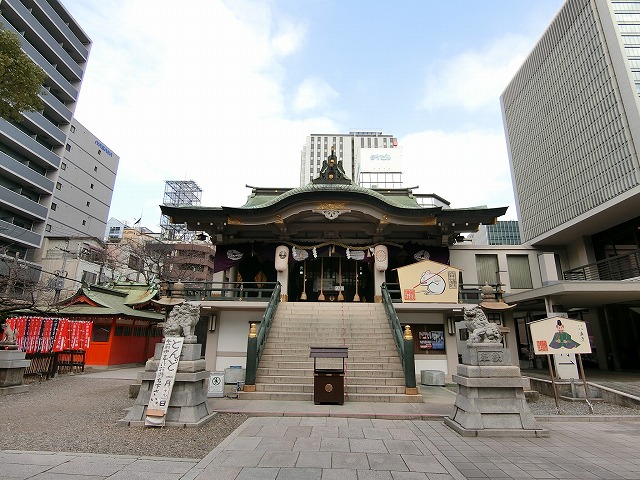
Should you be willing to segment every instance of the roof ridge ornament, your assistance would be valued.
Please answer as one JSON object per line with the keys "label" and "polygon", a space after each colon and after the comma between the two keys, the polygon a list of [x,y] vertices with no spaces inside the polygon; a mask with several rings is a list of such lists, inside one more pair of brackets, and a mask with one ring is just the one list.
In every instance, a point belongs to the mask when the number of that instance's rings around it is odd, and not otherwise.
{"label": "roof ridge ornament", "polygon": [[335,144],[331,148],[331,155],[323,162],[319,176],[312,180],[312,184],[336,184],[334,183],[351,185],[353,184],[352,180],[347,177],[343,167],[343,161],[338,161],[335,152]]}

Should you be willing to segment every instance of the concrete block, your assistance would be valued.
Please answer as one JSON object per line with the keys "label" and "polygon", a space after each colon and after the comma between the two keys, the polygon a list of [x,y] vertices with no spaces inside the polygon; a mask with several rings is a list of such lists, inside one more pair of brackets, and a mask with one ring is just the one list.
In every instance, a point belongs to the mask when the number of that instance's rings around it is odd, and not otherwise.
{"label": "concrete block", "polygon": [[225,368],[224,373],[224,380],[226,384],[236,384],[240,382],[244,383],[246,375],[246,368]]}
{"label": "concrete block", "polygon": [[479,366],[459,364],[457,367],[457,371],[458,375],[477,378],[482,377],[520,377],[521,375],[520,367],[509,365]]}
{"label": "concrete block", "polygon": [[445,375],[443,371],[435,370],[421,370],[421,384],[425,385],[436,386],[445,386]]}

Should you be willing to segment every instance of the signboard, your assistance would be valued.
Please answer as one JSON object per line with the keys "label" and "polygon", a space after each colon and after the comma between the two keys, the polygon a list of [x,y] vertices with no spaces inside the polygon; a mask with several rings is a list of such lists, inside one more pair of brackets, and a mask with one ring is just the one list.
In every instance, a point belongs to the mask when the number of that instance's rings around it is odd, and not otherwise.
{"label": "signboard", "polygon": [[360,172],[402,172],[401,149],[395,148],[361,148],[359,152],[360,154]]}
{"label": "signboard", "polygon": [[558,354],[574,354],[591,353],[591,347],[585,322],[557,316],[529,323],[535,355]]}
{"label": "signboard", "polygon": [[179,361],[184,339],[184,337],[167,336],[165,339],[159,364],[156,373],[155,379],[146,413],[145,426],[164,426],[165,422],[165,417],[168,409]]}
{"label": "signboard", "polygon": [[412,264],[397,269],[399,279],[403,303],[458,303],[458,280],[460,270],[451,266],[429,260],[425,260]]}
{"label": "signboard", "polygon": [[224,372],[210,372],[208,387],[207,397],[224,397]]}

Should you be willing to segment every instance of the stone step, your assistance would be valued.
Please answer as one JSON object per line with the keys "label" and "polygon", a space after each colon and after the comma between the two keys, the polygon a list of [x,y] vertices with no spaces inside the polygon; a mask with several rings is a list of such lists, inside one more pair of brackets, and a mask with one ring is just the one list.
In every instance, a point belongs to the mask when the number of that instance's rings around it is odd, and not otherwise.
{"label": "stone step", "polygon": [[[355,385],[351,384],[347,381],[345,384],[345,392],[349,394],[403,394],[405,391],[405,385],[397,386],[373,385]],[[262,383],[256,386],[256,391],[261,392],[280,392],[303,393],[314,393],[314,384],[281,384],[283,383],[276,384]]]}
{"label": "stone step", "polygon": [[[398,357],[397,350],[395,344],[390,344],[388,345],[376,345],[376,348],[362,348],[366,346],[353,347],[349,345],[348,355],[349,353],[349,359],[357,355],[369,355],[383,357]],[[271,346],[268,342],[263,351],[263,357],[266,355],[300,355],[308,357],[310,352],[309,347],[302,346],[299,348],[278,348]]]}
{"label": "stone step", "polygon": [[[345,394],[345,403],[350,402],[363,402],[386,403],[423,403],[423,399],[422,395],[389,394]],[[257,392],[239,392],[238,398],[244,400],[267,400],[290,401],[313,401],[313,393],[307,393],[268,392]]]}
{"label": "stone step", "polygon": [[[337,345],[343,345],[343,337],[337,336],[317,336],[307,335],[306,338],[301,336],[299,337],[286,337],[268,336],[267,341],[268,344],[279,345],[290,345],[298,342],[302,344],[319,344],[321,340],[324,344]],[[349,337],[349,342],[353,344],[368,344],[372,345],[383,341],[393,343],[393,339],[390,335],[389,337],[377,339],[374,343],[370,337]]]}
{"label": "stone step", "polygon": [[[391,354],[385,356],[383,355],[377,355],[369,351],[369,353],[360,353],[357,351],[349,351],[349,357],[345,360],[348,362],[364,362],[362,361],[373,362],[377,361],[386,363],[395,362],[401,363],[396,352],[395,356]],[[269,361],[304,362],[309,360],[308,349],[306,354],[274,354],[265,351],[262,356],[260,362],[261,363]],[[317,361],[320,362],[324,359],[318,358]],[[393,351],[386,351],[394,353]]]}
{"label": "stone step", "polygon": [[[401,367],[395,368],[391,368],[384,370],[376,370],[356,369],[348,368],[347,371],[350,378],[400,378],[404,379],[404,372]],[[313,378],[313,368],[311,364],[310,368],[304,368],[290,369],[285,372],[281,369],[277,368],[267,368],[259,367],[256,376],[256,383],[259,383],[261,378],[264,376],[279,376],[285,373],[292,376],[300,376]]]}
{"label": "stone step", "polygon": [[[272,369],[277,368],[286,370],[304,368],[309,364],[313,369],[313,360],[309,361],[290,362],[277,360],[264,363],[260,362],[260,368],[267,368]],[[364,362],[349,362],[345,364],[349,370],[385,370],[390,368],[392,369],[396,367],[393,363],[373,362],[366,363]],[[322,367],[318,363],[318,368],[336,368],[332,366],[338,364],[335,360],[339,360],[339,364],[341,367],[342,363],[341,359],[321,359],[326,361],[322,363]],[[397,368],[402,368],[398,362]]]}
{"label": "stone step", "polygon": [[[400,377],[383,378],[369,377],[352,377],[350,371],[347,378],[348,380],[347,384],[354,385],[387,386],[404,386],[404,376]],[[314,379],[313,374],[309,376],[279,375],[260,375],[258,383],[273,384],[313,384]]]}

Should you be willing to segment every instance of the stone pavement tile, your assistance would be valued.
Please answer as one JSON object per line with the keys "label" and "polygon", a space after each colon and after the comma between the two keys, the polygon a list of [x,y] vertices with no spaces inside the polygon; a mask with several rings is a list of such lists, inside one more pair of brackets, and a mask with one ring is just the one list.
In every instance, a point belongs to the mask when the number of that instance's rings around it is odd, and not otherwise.
{"label": "stone pavement tile", "polygon": [[257,435],[258,433],[263,427],[262,425],[250,424],[243,427],[239,427],[236,431],[238,436],[247,437],[252,437]]}
{"label": "stone pavement tile", "polygon": [[[459,468],[460,473],[467,479],[484,479],[491,478],[479,470],[475,469],[467,469]],[[507,476],[506,478],[512,478],[511,476]]]}
{"label": "stone pavement tile", "polygon": [[304,451],[300,451],[297,462],[295,466],[298,467],[321,468],[327,469],[331,469],[331,452]]}
{"label": "stone pavement tile", "polygon": [[304,437],[296,439],[292,449],[294,451],[319,451],[322,439],[319,437],[313,437],[309,438]]}
{"label": "stone pavement tile", "polygon": [[277,424],[281,426],[295,426],[300,425],[300,422],[302,417],[283,417],[278,420]]}
{"label": "stone pavement tile", "polygon": [[373,426],[371,419],[368,419],[348,418],[348,426],[351,427],[356,427],[363,428],[367,427],[372,428]]}
{"label": "stone pavement tile", "polygon": [[322,470],[318,468],[281,468],[275,480],[322,480]]}
{"label": "stone pavement tile", "polygon": [[296,439],[292,437],[283,438],[275,437],[263,437],[260,442],[256,448],[257,450],[274,451],[292,451],[295,443]]}
{"label": "stone pavement tile", "polygon": [[225,450],[236,450],[251,451],[255,450],[259,443],[261,442],[262,438],[258,437],[237,437],[233,439],[225,446]]}
{"label": "stone pavement tile", "polygon": [[20,464],[12,463],[10,464],[2,465],[2,476],[7,478],[16,479],[24,479],[29,478],[35,475],[47,471],[52,467],[45,465],[40,465]]}
{"label": "stone pavement tile", "polygon": [[52,466],[67,462],[77,457],[77,455],[68,453],[46,452],[34,452],[12,451],[3,450],[5,451],[0,451],[0,464],[14,463],[19,464],[42,465],[47,465]]}
{"label": "stone pavement tile", "polygon": [[283,425],[268,425],[262,427],[260,431],[255,436],[268,437],[284,437],[289,426]]}
{"label": "stone pavement tile", "polygon": [[491,479],[496,479],[509,478],[509,475],[507,474],[502,470],[494,467],[494,469],[483,469],[482,472],[486,476]]}
{"label": "stone pavement tile", "polygon": [[357,470],[358,480],[392,480],[391,471],[384,471],[362,470]]}
{"label": "stone pavement tile", "polygon": [[259,425],[263,426],[270,425],[277,425],[279,420],[281,419],[281,417],[265,416],[261,417],[254,417],[250,419],[254,425]]}
{"label": "stone pavement tile", "polygon": [[349,439],[345,438],[321,438],[320,451],[335,452],[351,452],[350,448]]}
{"label": "stone pavement tile", "polygon": [[371,419],[372,424],[373,428],[377,428],[390,429],[398,428],[398,425],[395,420],[387,419]]}
{"label": "stone pavement tile", "polygon": [[185,473],[197,464],[197,462],[191,461],[172,461],[156,459],[139,459],[132,463],[125,466],[121,471],[130,472],[147,472],[170,473]]}
{"label": "stone pavement tile", "polygon": [[[66,474],[54,474],[47,472],[40,473],[34,476],[24,477],[4,477],[4,471],[2,479],[11,480],[17,480],[17,478],[27,478],[30,480],[69,480],[70,476]],[[104,480],[106,477],[99,476],[73,475],[72,478],[74,480]]]}
{"label": "stone pavement tile", "polygon": [[419,455],[423,452],[419,449],[413,441],[406,440],[402,440],[384,439],[384,443],[389,453],[399,453]]}
{"label": "stone pavement tile", "polygon": [[[196,476],[194,480],[209,480],[214,478],[217,480],[235,480],[241,472],[242,468],[240,467],[233,467],[217,466],[209,465]],[[183,478],[183,480],[187,479],[190,472],[189,472]]]}
{"label": "stone pavement tile", "polygon": [[365,453],[354,453],[336,452],[332,452],[332,468],[359,469],[370,469],[368,459]]}
{"label": "stone pavement tile", "polygon": [[299,452],[285,451],[266,451],[259,462],[258,467],[294,467],[296,463],[298,458]]}
{"label": "stone pavement tile", "polygon": [[[109,476],[109,480],[179,480],[183,477],[184,473],[170,473],[148,472],[127,472],[120,470],[113,475]],[[73,478],[75,479],[75,475]]]}
{"label": "stone pavement tile", "polygon": [[362,427],[354,427],[348,426],[350,427],[339,427],[339,431],[338,436],[341,438],[365,438]]}
{"label": "stone pavement tile", "polygon": [[[275,480],[277,476],[280,469],[278,468],[261,468],[243,467],[237,477],[233,480]],[[203,480],[206,478],[211,479],[216,478],[214,479],[218,480],[218,476],[214,474],[214,476],[210,477],[203,477]]]}
{"label": "stone pavement tile", "polygon": [[312,437],[316,437],[329,438],[327,437],[338,438],[339,427],[337,425],[333,426],[330,426],[313,426],[312,431],[310,435]]}
{"label": "stone pavement tile", "polygon": [[120,463],[106,462],[88,462],[76,461],[74,462],[68,462],[49,469],[49,472],[57,474],[74,475],[81,475],[100,476],[107,477],[113,475],[124,467],[124,465]]}
{"label": "stone pavement tile", "polygon": [[326,418],[326,426],[348,426],[348,418],[334,417],[330,417]]}
{"label": "stone pavement tile", "polygon": [[[223,461],[218,464],[220,465],[230,467],[257,467],[264,453],[263,451],[248,453],[247,451],[237,450],[236,451],[224,452],[229,454],[226,455]],[[215,461],[210,464],[214,465]]]}
{"label": "stone pavement tile", "polygon": [[[238,451],[220,451],[217,455],[210,457],[210,461],[208,461],[206,465],[210,465],[217,466],[222,465],[227,458],[231,455],[237,453],[241,454],[245,456],[248,454],[246,452]],[[193,469],[203,469],[204,467],[200,463]]]}
{"label": "stone pavement tile", "polygon": [[310,437],[312,430],[312,426],[303,426],[298,425],[294,426],[290,426],[288,427],[284,436],[287,437],[297,437],[295,438],[304,437]]}
{"label": "stone pavement tile", "polygon": [[375,427],[371,428],[363,428],[362,430],[365,438],[370,439],[380,439],[385,440],[389,439],[389,440],[393,438],[387,428],[380,428]]}
{"label": "stone pavement tile", "polygon": [[[353,469],[323,469],[322,474],[322,480],[358,480],[357,471]],[[364,477],[368,479],[372,477],[370,477]],[[371,473],[370,471],[367,472]]]}
{"label": "stone pavement tile", "polygon": [[541,470],[527,470],[527,472],[532,478],[539,479],[552,479],[556,478],[554,475],[548,472]]}
{"label": "stone pavement tile", "polygon": [[428,480],[427,474],[422,472],[391,472],[392,478],[394,480]]}
{"label": "stone pavement tile", "polygon": [[[447,474],[441,474],[429,473],[431,474],[427,474],[427,478],[430,480],[454,480],[457,478]],[[460,480],[466,480],[461,476],[460,475]]]}
{"label": "stone pavement tile", "polygon": [[327,417],[302,417],[299,424],[301,426],[326,426],[327,422]]}
{"label": "stone pavement tile", "polygon": [[373,470],[402,471],[407,471],[409,470],[401,456],[397,454],[389,454],[371,453],[367,455],[369,461],[370,469]]}
{"label": "stone pavement tile", "polygon": [[447,473],[446,469],[442,465],[437,459],[429,455],[418,455],[402,454],[401,456],[405,462],[410,471],[417,472],[442,473]]}
{"label": "stone pavement tile", "polygon": [[349,439],[350,447],[351,452],[378,453],[388,453],[388,451],[383,440],[371,439],[364,439],[352,438]]}

